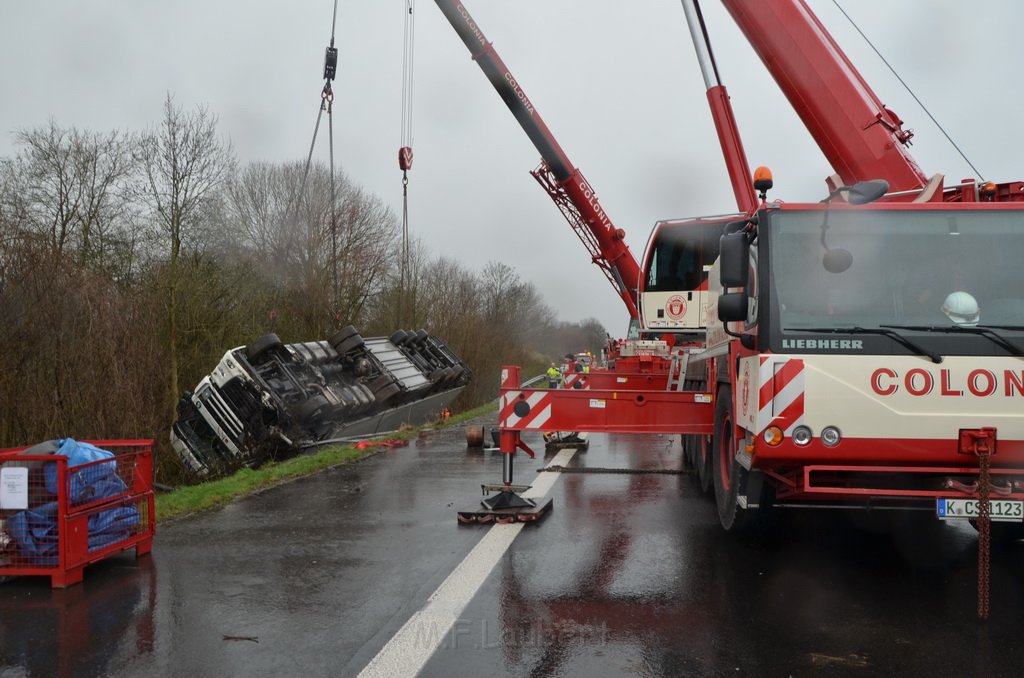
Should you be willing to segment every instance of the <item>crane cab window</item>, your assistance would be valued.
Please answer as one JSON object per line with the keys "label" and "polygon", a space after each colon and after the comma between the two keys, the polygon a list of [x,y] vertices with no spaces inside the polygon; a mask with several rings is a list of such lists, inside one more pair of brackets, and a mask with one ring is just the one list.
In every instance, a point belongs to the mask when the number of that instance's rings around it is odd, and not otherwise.
{"label": "crane cab window", "polygon": [[650,249],[644,279],[646,292],[661,292],[694,290],[705,286],[709,268],[718,257],[720,240],[724,222],[697,222],[674,224],[663,224],[656,233]]}

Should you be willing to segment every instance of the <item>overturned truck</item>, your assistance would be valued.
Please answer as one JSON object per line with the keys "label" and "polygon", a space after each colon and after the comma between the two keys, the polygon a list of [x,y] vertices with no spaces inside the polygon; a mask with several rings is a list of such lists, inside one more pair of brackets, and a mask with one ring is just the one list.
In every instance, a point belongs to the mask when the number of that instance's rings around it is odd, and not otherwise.
{"label": "overturned truck", "polygon": [[177,419],[171,430],[171,444],[183,463],[195,476],[217,476],[239,467],[287,457],[326,440],[364,436],[395,430],[405,423],[420,424],[441,413],[469,381],[472,371],[438,338],[424,331],[397,331],[389,337],[363,338],[353,326],[347,326],[325,341],[284,344],[276,334],[265,335],[248,345],[228,351],[210,374],[178,402]]}

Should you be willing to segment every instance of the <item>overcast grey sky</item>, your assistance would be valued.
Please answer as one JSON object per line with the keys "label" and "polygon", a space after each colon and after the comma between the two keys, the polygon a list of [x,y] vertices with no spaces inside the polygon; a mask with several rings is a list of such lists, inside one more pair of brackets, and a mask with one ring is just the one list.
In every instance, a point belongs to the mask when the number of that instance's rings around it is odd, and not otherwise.
{"label": "overcast grey sky", "polygon": [[[140,130],[159,122],[162,101],[168,90],[182,106],[208,105],[242,161],[302,161],[307,154],[320,99],[323,51],[330,39],[333,0],[164,0],[4,1],[0,10],[0,156],[14,153],[12,131],[44,125],[51,117],[61,126],[95,130]],[[638,259],[656,220],[734,211],[734,204],[679,0],[463,0],[571,159],[583,171]],[[436,253],[446,253],[472,269],[500,259],[538,286],[547,302],[567,321],[596,317],[616,336],[627,326],[623,306],[550,200],[529,174],[540,158],[432,0],[416,0],[416,55],[413,124],[415,161],[410,177],[410,230]],[[1024,57],[1024,3],[1017,0],[840,0],[842,4],[989,181],[1023,180],[1020,70]],[[401,174],[395,159],[401,138],[402,48],[405,0],[339,0],[336,36],[339,58],[334,115],[336,160],[353,179],[401,212]],[[728,87],[751,166],[770,165],[776,177],[772,197],[792,201],[821,199],[831,169],[720,4],[707,0],[702,3],[724,85]],[[927,175],[940,171],[954,180],[975,175],[829,0],[808,2],[881,98],[916,134],[911,152]],[[327,133],[322,127],[315,157],[327,162]]]}

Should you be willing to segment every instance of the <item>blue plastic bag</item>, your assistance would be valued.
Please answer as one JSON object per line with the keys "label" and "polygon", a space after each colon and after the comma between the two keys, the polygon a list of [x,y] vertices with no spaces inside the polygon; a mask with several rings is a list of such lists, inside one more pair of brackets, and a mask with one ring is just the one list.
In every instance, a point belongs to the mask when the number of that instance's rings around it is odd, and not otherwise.
{"label": "blue plastic bag", "polygon": [[[42,565],[56,565],[59,561],[58,547],[57,502],[51,502],[31,509],[20,511],[10,516],[7,521],[7,530],[17,545],[19,554],[32,563]],[[140,523],[140,514],[136,506],[128,505],[100,511],[89,516],[87,522],[89,551],[94,551],[127,539],[136,525]]]}
{"label": "blue plastic bag", "polygon": [[[57,440],[59,446],[54,454],[67,456],[69,473],[69,501],[71,506],[115,496],[126,491],[127,487],[117,474],[117,464],[113,453],[99,448],[91,444],[69,438]],[[53,494],[58,494],[58,484],[57,463],[50,462],[44,468],[44,480],[47,491]],[[72,473],[71,468],[110,458],[110,462],[96,464]]]}
{"label": "blue plastic bag", "polygon": [[10,516],[7,521],[7,530],[18,546],[18,553],[30,561],[42,565],[53,565],[58,563],[58,539],[57,516],[58,506],[57,502],[51,502],[26,510],[20,511]]}

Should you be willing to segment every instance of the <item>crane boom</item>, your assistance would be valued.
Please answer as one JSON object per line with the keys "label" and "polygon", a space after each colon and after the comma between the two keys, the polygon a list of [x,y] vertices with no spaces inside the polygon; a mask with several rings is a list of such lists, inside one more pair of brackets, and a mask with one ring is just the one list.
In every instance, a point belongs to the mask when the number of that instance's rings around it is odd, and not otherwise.
{"label": "crane boom", "polygon": [[902,120],[884,105],[821,23],[802,0],[722,0],[723,4],[777,83],[843,183],[848,185],[864,180],[885,178],[893,191],[911,191],[924,188],[929,180],[906,150],[913,133],[902,128]]}
{"label": "crane boom", "polygon": [[599,202],[595,192],[558,143],[523,90],[461,2],[457,0],[435,0],[437,5],[469,50],[471,55],[541,155],[543,163],[532,174],[550,195],[590,254],[593,262],[602,270],[626,305],[631,319],[637,319],[637,287],[640,276],[640,266],[624,241],[624,231],[616,227]]}

